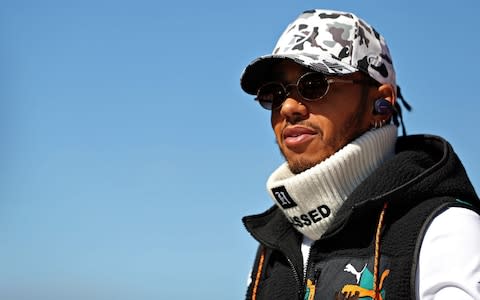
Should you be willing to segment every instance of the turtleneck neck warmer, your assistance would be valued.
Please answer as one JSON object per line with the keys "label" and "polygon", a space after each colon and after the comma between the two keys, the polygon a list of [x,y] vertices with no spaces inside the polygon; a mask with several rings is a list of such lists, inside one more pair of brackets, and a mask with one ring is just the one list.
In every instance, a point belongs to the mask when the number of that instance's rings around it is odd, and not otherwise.
{"label": "turtleneck neck warmer", "polygon": [[287,218],[300,233],[313,240],[318,240],[326,231],[333,220],[339,208],[356,187],[374,171],[380,164],[394,155],[395,144],[397,136],[397,128],[393,125],[387,125],[378,129],[372,129],[345,146],[330,157],[313,167],[298,174],[293,174],[285,163],[272,173],[267,182],[267,189],[270,195],[279,208],[283,211]]}

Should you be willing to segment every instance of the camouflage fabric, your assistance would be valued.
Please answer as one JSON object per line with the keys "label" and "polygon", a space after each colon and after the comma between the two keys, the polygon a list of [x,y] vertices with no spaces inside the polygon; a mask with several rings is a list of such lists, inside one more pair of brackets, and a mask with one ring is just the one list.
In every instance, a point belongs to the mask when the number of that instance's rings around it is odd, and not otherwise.
{"label": "camouflage fabric", "polygon": [[272,54],[259,57],[248,65],[241,76],[241,86],[244,91],[250,94],[255,94],[259,86],[269,80],[272,63],[287,59],[292,60],[313,70],[332,75],[341,75],[361,71],[367,74],[380,83],[390,83],[396,88],[395,72],[389,50],[383,37],[371,26],[353,14],[345,12],[317,9],[304,12],[292,23],[288,26],[279,39]]}

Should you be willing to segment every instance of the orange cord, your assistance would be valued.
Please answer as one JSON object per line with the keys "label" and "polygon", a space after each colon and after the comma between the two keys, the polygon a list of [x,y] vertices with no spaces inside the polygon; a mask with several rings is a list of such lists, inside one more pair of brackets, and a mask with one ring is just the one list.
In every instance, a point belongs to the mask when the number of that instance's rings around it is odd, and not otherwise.
{"label": "orange cord", "polygon": [[385,212],[387,207],[387,203],[385,202],[378,221],[375,239],[375,248],[374,269],[374,284],[373,288],[375,295],[375,296],[374,300],[381,299],[379,298],[380,290],[380,289],[377,283],[378,283],[378,272],[380,257],[380,244],[381,230],[383,226]]}
{"label": "orange cord", "polygon": [[252,295],[252,300],[256,300],[256,298],[258,286],[260,279],[263,266],[263,264],[265,256],[265,248],[262,248],[261,254],[259,260],[256,277],[255,280]]}

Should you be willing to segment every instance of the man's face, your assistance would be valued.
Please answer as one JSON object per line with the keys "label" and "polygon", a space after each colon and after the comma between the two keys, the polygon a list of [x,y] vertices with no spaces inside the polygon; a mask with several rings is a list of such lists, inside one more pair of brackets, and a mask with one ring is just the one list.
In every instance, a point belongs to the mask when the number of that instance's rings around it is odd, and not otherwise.
{"label": "man's face", "polygon": [[[373,99],[362,99],[362,85],[358,84],[334,82],[330,84],[328,93],[318,101],[307,101],[300,96],[296,88],[291,88],[290,93],[280,108],[271,110],[271,124],[275,134],[277,143],[292,172],[296,174],[312,167],[329,157],[351,141],[359,136],[369,129],[372,118]],[[278,75],[278,80],[285,84],[296,83],[299,77],[309,71],[305,68],[292,62],[285,62],[277,66],[274,70],[274,74]],[[361,79],[359,72],[341,77],[347,79]]]}

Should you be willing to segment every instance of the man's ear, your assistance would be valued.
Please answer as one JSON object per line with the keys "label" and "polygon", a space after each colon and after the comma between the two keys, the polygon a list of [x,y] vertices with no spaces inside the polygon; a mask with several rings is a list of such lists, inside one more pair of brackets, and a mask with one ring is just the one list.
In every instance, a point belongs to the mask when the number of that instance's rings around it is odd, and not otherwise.
{"label": "man's ear", "polygon": [[391,118],[395,111],[396,91],[393,85],[389,84],[381,84],[377,89],[374,94],[373,105],[372,114],[373,112],[373,118],[372,123],[376,125],[373,125],[378,128],[380,124],[385,124],[386,121]]}
{"label": "man's ear", "polygon": [[396,91],[395,87],[391,84],[383,84],[379,86],[377,90],[379,94],[379,98],[382,98],[390,102],[392,106],[394,106],[397,98]]}

